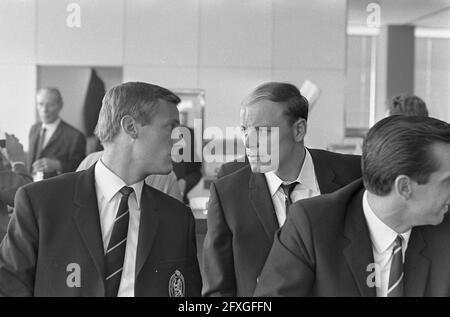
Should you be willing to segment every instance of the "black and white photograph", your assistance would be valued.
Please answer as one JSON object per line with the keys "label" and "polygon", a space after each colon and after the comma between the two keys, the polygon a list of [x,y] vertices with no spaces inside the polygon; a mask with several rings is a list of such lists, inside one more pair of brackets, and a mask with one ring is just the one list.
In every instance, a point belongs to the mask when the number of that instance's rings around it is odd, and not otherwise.
{"label": "black and white photograph", "polygon": [[330,297],[450,297],[450,31],[450,0],[0,0],[0,297],[160,297],[155,306],[175,312],[278,312],[277,298]]}

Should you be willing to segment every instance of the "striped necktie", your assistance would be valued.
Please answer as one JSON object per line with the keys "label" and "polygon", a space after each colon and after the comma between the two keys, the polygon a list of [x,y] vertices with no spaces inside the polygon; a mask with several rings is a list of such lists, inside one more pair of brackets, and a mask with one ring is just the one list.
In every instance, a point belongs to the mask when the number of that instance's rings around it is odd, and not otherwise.
{"label": "striped necktie", "polygon": [[132,188],[125,186],[120,190],[122,196],[115,219],[111,236],[105,256],[105,293],[106,297],[116,297],[119,289],[123,268],[128,230],[129,220],[129,216],[128,199],[133,190]]}
{"label": "striped necktie", "polygon": [[403,276],[403,260],[402,243],[403,239],[399,234],[394,243],[394,245],[391,265],[390,269],[389,280],[387,295],[389,297],[402,297],[404,289]]}
{"label": "striped necktie", "polygon": [[298,182],[292,182],[294,183],[286,184],[281,184],[280,186],[282,189],[285,195],[285,204],[286,218],[288,214],[289,207],[292,203],[291,195],[296,185],[300,183]]}

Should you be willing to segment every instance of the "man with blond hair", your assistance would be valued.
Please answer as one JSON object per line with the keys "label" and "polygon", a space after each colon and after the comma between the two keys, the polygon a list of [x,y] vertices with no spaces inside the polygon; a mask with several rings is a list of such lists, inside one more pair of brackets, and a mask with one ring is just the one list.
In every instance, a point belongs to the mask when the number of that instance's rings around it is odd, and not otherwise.
{"label": "man with blond hair", "polygon": [[201,280],[196,251],[194,220],[191,210],[177,200],[144,184],[144,179],[150,174],[167,174],[172,170],[171,151],[172,145],[171,132],[179,123],[177,104],[181,101],[173,92],[159,86],[137,82],[122,84],[111,89],[105,95],[95,131],[105,150],[100,160],[87,170],[75,173],[70,173],[25,186],[18,191],[15,201],[15,211],[6,235],[0,247],[0,295],[19,296],[195,296],[200,295]]}

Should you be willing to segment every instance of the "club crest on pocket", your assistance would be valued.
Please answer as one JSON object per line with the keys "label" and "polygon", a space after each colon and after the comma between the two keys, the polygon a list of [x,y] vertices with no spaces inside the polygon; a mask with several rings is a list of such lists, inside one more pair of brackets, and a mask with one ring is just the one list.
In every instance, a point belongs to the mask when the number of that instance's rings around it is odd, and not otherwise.
{"label": "club crest on pocket", "polygon": [[185,297],[185,281],[184,277],[180,271],[176,270],[172,275],[170,278],[169,283],[169,296],[172,297]]}

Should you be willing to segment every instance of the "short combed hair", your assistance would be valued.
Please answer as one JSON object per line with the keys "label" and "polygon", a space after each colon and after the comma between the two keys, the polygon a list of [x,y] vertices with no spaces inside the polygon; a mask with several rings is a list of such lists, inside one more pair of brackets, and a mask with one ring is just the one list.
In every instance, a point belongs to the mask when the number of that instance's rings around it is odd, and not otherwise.
{"label": "short combed hair", "polygon": [[404,94],[393,97],[389,106],[389,115],[400,115],[415,116],[419,116],[428,117],[429,115],[426,104],[422,99],[416,96]]}
{"label": "short combed hair", "polygon": [[291,125],[300,118],[307,120],[308,116],[308,110],[309,104],[307,99],[302,95],[297,87],[289,83],[277,82],[267,82],[259,86],[246,98],[242,104],[245,107],[261,100],[269,100],[273,102],[281,103],[285,103],[285,110],[284,114],[287,116],[289,124]]}
{"label": "short combed hair", "polygon": [[420,184],[427,184],[430,174],[441,168],[431,149],[432,144],[445,143],[450,144],[450,124],[434,118],[413,116],[394,115],[381,120],[370,129],[363,143],[362,156],[362,171],[364,183],[367,190],[379,196],[384,196],[390,193],[394,182],[397,176],[402,175],[408,176]]}
{"label": "short combed hair", "polygon": [[58,88],[54,87],[46,87],[39,89],[36,94],[37,95],[45,91],[50,93],[54,95],[56,98],[56,102],[60,105],[62,106],[63,104],[63,99],[61,94]]}
{"label": "short combed hair", "polygon": [[111,142],[119,132],[121,127],[120,124],[122,118],[127,115],[133,117],[136,121],[142,125],[150,124],[153,117],[159,108],[158,100],[163,100],[176,105],[181,101],[179,97],[169,90],[165,88],[156,85],[140,82],[127,82],[111,88],[105,95],[102,102],[102,107],[100,111],[95,133],[102,143]]}

